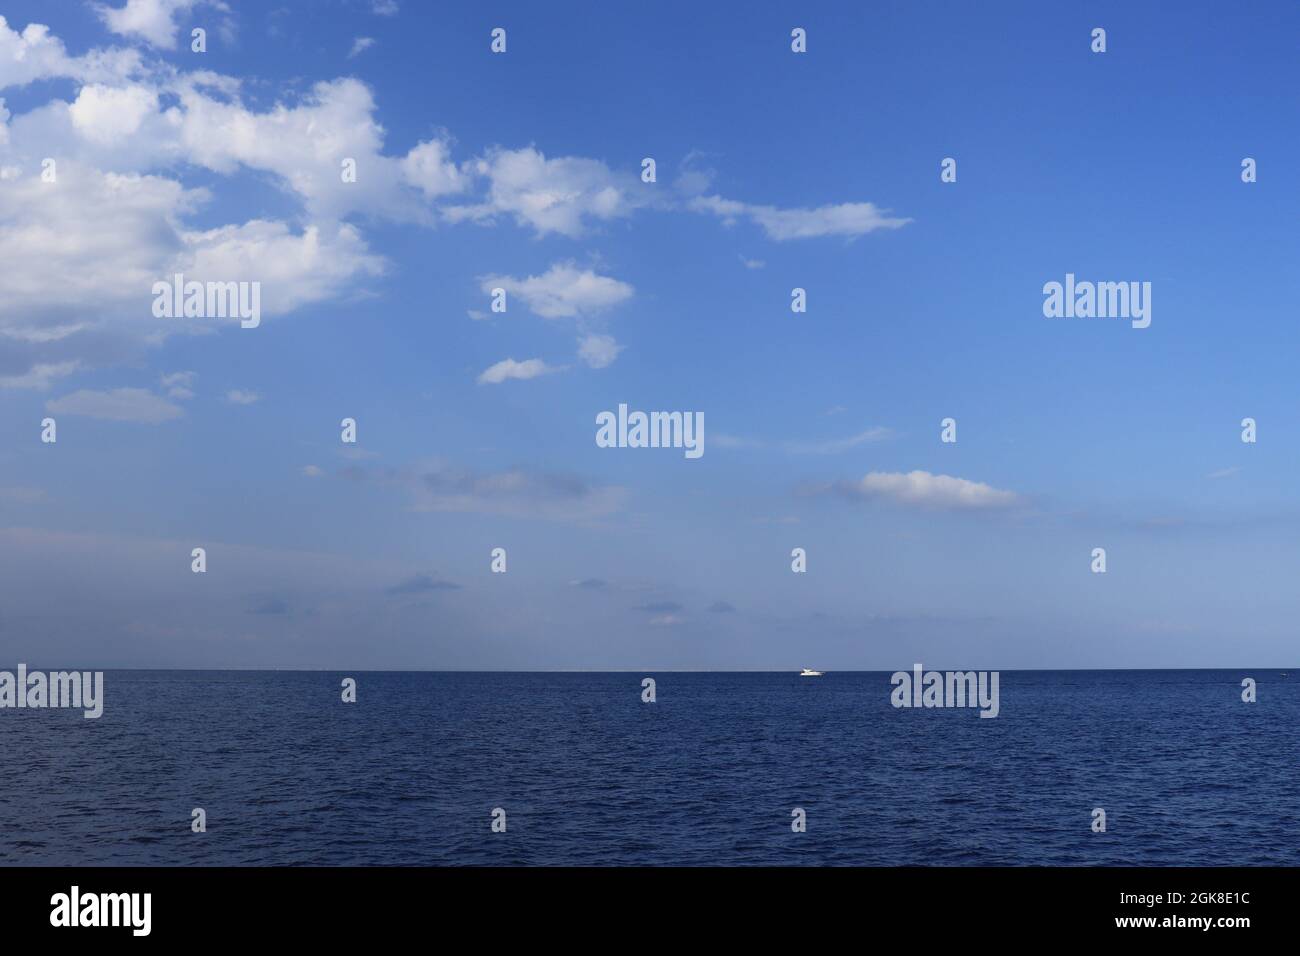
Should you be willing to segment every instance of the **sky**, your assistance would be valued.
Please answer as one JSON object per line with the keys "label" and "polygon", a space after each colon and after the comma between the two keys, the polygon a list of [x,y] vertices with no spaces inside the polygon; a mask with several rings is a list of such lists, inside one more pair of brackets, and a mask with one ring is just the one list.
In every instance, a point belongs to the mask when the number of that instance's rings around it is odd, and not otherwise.
{"label": "sky", "polygon": [[[1294,304],[1299,299],[1294,175],[1297,8],[1200,3],[540,4],[337,0],[281,4],[171,0],[3,2],[0,16],[0,659],[36,666],[567,670],[1019,668],[1295,666],[1300,564]],[[260,283],[261,321],[154,316],[153,284],[179,272],[196,281]],[[704,415],[704,452],[597,445],[595,416],[620,407]],[[1077,280],[1150,283],[1150,327],[1121,318],[1047,318],[1044,285]],[[506,289],[506,312],[492,312],[492,288]]]}

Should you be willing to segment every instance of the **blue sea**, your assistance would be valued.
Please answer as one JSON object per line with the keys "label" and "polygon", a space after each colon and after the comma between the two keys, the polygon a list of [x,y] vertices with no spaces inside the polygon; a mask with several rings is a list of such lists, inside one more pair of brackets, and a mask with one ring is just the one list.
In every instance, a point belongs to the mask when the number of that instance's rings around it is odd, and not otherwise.
{"label": "blue sea", "polygon": [[[1232,670],[1001,672],[999,717],[981,720],[976,709],[894,709],[888,673],[853,672],[804,679],[793,673],[581,673],[106,671],[104,717],[86,721],[80,711],[0,710],[6,781],[0,789],[0,863],[14,864],[149,865],[1255,865],[1300,863],[1300,670]],[[1248,675],[1258,681],[1258,703],[1242,702],[1240,681]],[[341,702],[343,677],[357,679],[357,703]],[[206,810],[207,832],[191,833],[191,810]],[[656,679],[656,702],[641,702],[644,676]],[[806,833],[791,831],[793,808],[806,811]],[[505,810],[506,832],[492,833],[493,808]],[[1106,833],[1090,829],[1097,807],[1107,811]]]}

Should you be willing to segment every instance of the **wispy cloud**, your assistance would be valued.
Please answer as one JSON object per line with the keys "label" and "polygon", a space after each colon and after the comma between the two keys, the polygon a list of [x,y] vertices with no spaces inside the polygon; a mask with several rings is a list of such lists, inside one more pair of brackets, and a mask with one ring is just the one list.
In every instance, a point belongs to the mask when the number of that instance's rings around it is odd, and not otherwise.
{"label": "wispy cloud", "polygon": [[287,615],[290,609],[286,601],[280,598],[271,596],[258,600],[255,604],[247,609],[246,613],[257,615]]}
{"label": "wispy cloud", "polygon": [[148,424],[158,424],[182,417],[185,413],[180,407],[146,390],[137,388],[120,388],[106,391],[79,390],[63,397],[46,401],[46,409],[54,414],[81,416],[112,421]]}
{"label": "wispy cloud", "polygon": [[858,481],[837,482],[819,489],[851,498],[863,500],[882,499],[906,506],[942,510],[979,510],[1007,508],[1018,503],[1020,498],[1013,492],[997,489],[987,484],[953,476],[932,474],[926,471],[916,470],[908,473],[894,472],[871,472]]}
{"label": "wispy cloud", "polygon": [[829,236],[843,236],[854,238],[874,231],[897,229],[909,223],[912,219],[891,217],[872,203],[867,202],[826,205],[820,207],[783,209],[774,206],[749,204],[713,195],[695,197],[688,202],[689,209],[719,216],[727,226],[742,218],[750,219],[761,227],[769,239],[781,241]]}
{"label": "wispy cloud", "polygon": [[376,42],[374,38],[368,37],[358,37],[354,39],[352,46],[348,55],[348,59],[354,58],[368,49],[374,46]]}
{"label": "wispy cloud", "polygon": [[1217,470],[1206,475],[1205,477],[1212,480],[1223,479],[1237,475],[1242,470],[1237,466],[1232,466],[1223,469]]}
{"label": "wispy cloud", "polygon": [[448,590],[459,590],[461,586],[452,582],[437,579],[427,574],[419,574],[405,580],[385,589],[385,593],[396,596]]}
{"label": "wispy cloud", "polygon": [[161,375],[160,380],[160,385],[167,390],[168,397],[180,400],[187,400],[194,397],[193,387],[196,374],[190,370]]}
{"label": "wispy cloud", "polygon": [[47,500],[47,494],[44,489],[26,486],[0,486],[0,501],[22,504],[32,504]]}
{"label": "wispy cloud", "polygon": [[659,601],[637,605],[634,610],[657,615],[674,614],[684,610],[683,604],[673,601]]}
{"label": "wispy cloud", "polygon": [[855,434],[842,438],[817,441],[773,441],[749,438],[723,433],[717,434],[711,439],[718,447],[736,449],[773,450],[796,455],[824,455],[841,453],[864,444],[886,440],[894,434],[891,429],[881,426],[873,426]]}
{"label": "wispy cloud", "polygon": [[494,514],[547,520],[578,521],[597,519],[622,510],[628,493],[620,486],[594,484],[576,476],[516,468],[499,472],[479,472],[434,460],[413,468],[372,474],[359,467],[351,467],[345,476],[361,481],[373,478],[408,489],[413,497],[412,510],[419,512],[449,512]]}
{"label": "wispy cloud", "polygon": [[550,366],[538,358],[529,359],[521,362],[509,357],[494,364],[480,374],[477,379],[477,384],[498,384],[511,380],[527,380],[561,371],[558,367]]}

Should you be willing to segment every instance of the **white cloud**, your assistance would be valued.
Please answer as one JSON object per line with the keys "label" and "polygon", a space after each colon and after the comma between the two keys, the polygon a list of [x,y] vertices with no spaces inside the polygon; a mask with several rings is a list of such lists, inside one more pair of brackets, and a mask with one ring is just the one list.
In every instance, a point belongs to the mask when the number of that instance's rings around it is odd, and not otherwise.
{"label": "white cloud", "polygon": [[380,276],[386,267],[382,259],[371,254],[359,231],[348,224],[328,223],[307,226],[301,234],[294,234],[284,222],[254,220],[239,226],[226,226],[207,231],[182,234],[187,245],[180,270],[195,280],[245,280],[261,282],[262,308],[265,315],[288,312],[305,305],[338,298],[360,275]]}
{"label": "white cloud", "polygon": [[593,159],[564,157],[549,160],[533,147],[516,150],[495,149],[473,165],[473,171],[489,181],[488,197],[484,203],[447,209],[444,214],[451,221],[490,221],[499,214],[510,215],[521,225],[529,225],[541,235],[553,232],[572,237],[584,234],[591,220],[611,220],[628,214],[640,203],[629,190],[636,178],[630,175],[616,177],[604,163]]}
{"label": "white cloud", "polygon": [[167,390],[168,397],[183,400],[194,398],[193,384],[196,376],[191,370],[161,375],[160,380],[160,385]]}
{"label": "white cloud", "polygon": [[624,347],[618,344],[611,335],[591,334],[585,336],[581,339],[578,355],[589,367],[598,369],[607,367],[613,363]]}
{"label": "white cloud", "polygon": [[154,92],[142,86],[111,87],[100,84],[92,84],[83,87],[68,111],[73,126],[78,133],[95,144],[110,145],[129,138],[137,133],[145,119],[158,111],[158,97]]}
{"label": "white cloud", "polygon": [[228,403],[240,405],[250,405],[259,401],[261,396],[253,391],[234,389],[227,392],[225,398]]}
{"label": "white cloud", "polygon": [[722,433],[716,433],[711,440],[719,447],[735,449],[771,449],[793,454],[837,454],[867,443],[882,441],[892,436],[893,432],[888,428],[881,426],[874,426],[858,433],[844,438],[812,441],[807,440],[775,442],[748,438]]}
{"label": "white cloud", "polygon": [[[115,8],[102,4],[96,4],[95,9],[107,28],[112,32],[120,35],[137,37],[156,47],[173,50],[177,44],[178,16],[201,4],[202,0],[128,0],[123,7]],[[209,5],[224,13],[230,9],[221,0],[207,0]]]}
{"label": "white cloud", "polygon": [[[318,219],[337,219],[348,214],[382,215],[399,220],[426,214],[398,188],[403,179],[397,158],[382,155],[383,129],[374,118],[375,104],[369,88],[358,80],[348,78],[314,84],[310,92],[291,105],[282,103],[265,112],[252,112],[240,102],[214,99],[192,84],[177,84],[181,105],[174,120],[180,149],[187,160],[228,176],[238,171],[240,166],[272,173],[282,185],[303,199],[309,211]],[[356,182],[342,182],[341,165],[344,159],[356,160]]]}
{"label": "white cloud", "polygon": [[399,4],[394,0],[373,0],[372,5],[372,10],[376,15],[385,16],[396,16],[399,11]]}
{"label": "white cloud", "polygon": [[786,450],[798,454],[833,454],[843,452],[863,444],[885,440],[893,434],[890,429],[878,425],[846,438],[815,442],[793,442],[786,445]]}
{"label": "white cloud", "polygon": [[547,365],[542,359],[534,358],[519,362],[510,357],[494,364],[479,375],[477,380],[478,384],[499,384],[511,379],[526,380],[561,370]]}
{"label": "white cloud", "polygon": [[439,140],[418,143],[401,162],[401,173],[407,183],[420,189],[427,198],[434,198],[463,191],[469,186],[469,177],[463,174],[450,159],[450,151],[447,143]]}
{"label": "white cloud", "polygon": [[374,46],[376,42],[372,37],[358,37],[354,39],[352,46],[348,55],[348,59],[354,58],[366,50]]}
{"label": "white cloud", "polygon": [[150,424],[157,424],[182,417],[184,413],[180,407],[146,390],[137,388],[120,388],[106,391],[79,390],[63,397],[45,402],[47,410],[56,415],[84,416],[104,420]]}
{"label": "white cloud", "polygon": [[92,51],[80,57],[69,57],[61,40],[50,34],[48,26],[31,23],[20,33],[10,28],[5,18],[0,15],[0,89],[7,87],[20,87],[37,80],[58,77],[68,77],[87,82],[120,80],[139,71],[141,67],[140,55],[132,50]]}
{"label": "white cloud", "polygon": [[323,471],[318,465],[310,464],[303,467],[302,474],[306,477],[321,477],[324,473]]}
{"label": "white cloud", "polygon": [[546,318],[574,317],[600,311],[630,298],[634,291],[631,285],[609,277],[599,275],[590,269],[580,270],[571,262],[554,264],[545,274],[519,279],[507,276],[488,276],[481,279],[481,287],[485,294],[498,287],[507,290],[507,309],[511,298],[518,297],[535,313]]}
{"label": "white cloud", "polygon": [[211,319],[156,319],[152,314],[152,283],[178,272],[198,281],[261,281],[264,317],[336,297],[361,277],[381,273],[383,261],[370,254],[355,227],[326,223],[294,234],[285,223],[261,221],[203,231],[183,231],[179,220],[202,204],[208,195],[162,177],[103,173],[64,162],[58,183],[42,183],[37,175],[20,178],[0,189],[0,296],[0,378],[8,384],[43,384],[48,378],[83,366],[118,363],[170,335],[212,328]]}
{"label": "white cloud", "polygon": [[945,475],[935,475],[925,471],[916,470],[907,473],[871,472],[859,481],[837,485],[836,489],[845,495],[865,499],[884,498],[903,505],[939,509],[968,510],[1002,508],[1016,504],[1019,499],[1015,493],[994,488],[987,484]]}
{"label": "white cloud", "polygon": [[[489,149],[474,161],[456,163],[447,133],[416,144],[407,154],[386,155],[373,93],[352,77],[326,81],[262,110],[245,105],[239,80],[204,70],[186,71],[132,49],[94,50],[74,58],[46,27],[31,24],[18,34],[0,17],[0,90],[54,77],[77,83],[70,102],[56,96],[15,117],[0,105],[0,386],[41,387],[82,369],[139,361],[140,353],[173,335],[214,331],[207,320],[157,320],[150,312],[152,282],[180,271],[194,281],[260,281],[264,316],[365,293],[364,281],[383,274],[387,264],[370,250],[355,220],[380,218],[433,226],[439,222],[512,220],[541,234],[577,235],[655,203],[633,168],[615,172],[599,160],[573,156],[548,158],[535,147]],[[610,364],[621,349],[590,317],[634,294],[630,285],[563,262],[540,276],[495,280],[540,316],[578,319],[579,357],[594,368]],[[280,219],[194,225],[212,198],[207,188],[191,188],[193,166],[228,177],[266,173],[299,206]],[[116,0],[96,8],[111,31],[169,49],[194,11],[229,13],[219,0]],[[816,234],[808,219],[869,204],[796,211],[736,204],[723,211],[751,216],[779,237]],[[44,156],[58,156],[58,183],[40,182],[40,164]],[[859,213],[829,227],[841,231],[862,228]],[[356,182],[343,182],[341,163],[356,161]],[[382,3],[375,12],[395,14],[396,4]]]}
{"label": "white cloud", "polygon": [[880,229],[897,229],[911,221],[907,218],[891,218],[872,203],[846,203],[810,208],[781,209],[773,206],[747,204],[713,195],[697,197],[689,201],[688,207],[696,211],[711,213],[720,217],[729,225],[739,218],[749,218],[761,226],[769,238],[777,241],[838,235],[856,237]]}

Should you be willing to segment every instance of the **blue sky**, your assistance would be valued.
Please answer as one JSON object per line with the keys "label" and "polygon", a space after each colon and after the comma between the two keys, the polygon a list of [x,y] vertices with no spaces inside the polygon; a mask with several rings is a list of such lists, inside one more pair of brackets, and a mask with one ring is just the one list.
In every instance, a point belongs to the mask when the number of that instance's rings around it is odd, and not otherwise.
{"label": "blue sky", "polygon": [[[1290,185],[1296,11],[1207,4],[1035,4],[709,5],[262,3],[4,3],[0,31],[0,347],[0,652],[39,666],[642,668],[1154,667],[1294,664],[1297,440],[1293,365],[1297,197]],[[150,315],[150,285],[183,265],[207,279],[260,281],[268,306],[260,327]],[[595,446],[595,415],[618,407],[704,412],[706,454]],[[1044,318],[1042,286],[1065,277],[1152,283],[1152,321]],[[505,359],[548,369],[537,377],[479,381]],[[488,312],[492,276],[510,284],[508,313]],[[358,182],[339,181],[339,156],[358,158]],[[190,573],[190,548],[208,549],[208,572]],[[356,446],[339,442],[341,418],[359,422]],[[57,444],[39,442],[43,417],[58,420]],[[508,573],[489,572],[492,548],[507,549]],[[807,29],[808,53],[791,53],[791,28]],[[958,420],[958,442],[939,442],[942,418]],[[207,53],[190,52],[192,27],[208,30]],[[489,52],[492,28],[507,29],[507,53]],[[789,311],[793,287],[807,289],[808,312]],[[791,573],[793,547],[807,549],[808,573]],[[1090,573],[1094,547],[1107,549],[1107,574]],[[58,161],[58,182],[39,182],[44,157]],[[1240,441],[1245,416],[1258,420],[1258,443]],[[957,183],[939,181],[944,157],[957,159]],[[1092,28],[1107,29],[1107,52],[1090,52]],[[1258,182],[1241,182],[1242,158],[1258,161]],[[640,181],[645,156],[656,158],[658,182]]]}

